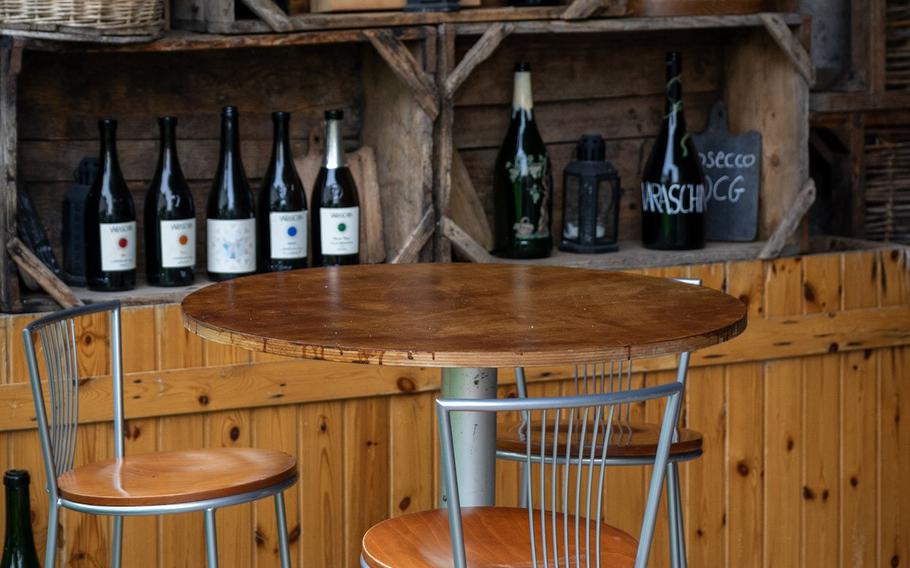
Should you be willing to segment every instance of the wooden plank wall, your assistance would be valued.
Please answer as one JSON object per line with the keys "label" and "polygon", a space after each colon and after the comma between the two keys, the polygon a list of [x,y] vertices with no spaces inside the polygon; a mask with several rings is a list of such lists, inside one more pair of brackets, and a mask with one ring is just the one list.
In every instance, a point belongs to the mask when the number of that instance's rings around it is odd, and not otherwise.
{"label": "wooden plank wall", "polygon": [[[910,281],[906,249],[887,250],[649,270],[649,275],[696,277],[748,302],[751,322],[746,334],[730,343],[695,354],[683,421],[706,434],[704,457],[681,468],[688,546],[692,566],[901,566],[910,560],[910,420],[910,411]],[[295,565],[309,567],[355,566],[362,531],[380,519],[433,507],[437,490],[433,401],[439,387],[439,371],[287,361],[206,343],[182,330],[178,305],[129,308],[124,317],[128,428],[127,453],[204,446],[250,445],[279,448],[299,456],[300,481],[289,494],[288,513]],[[33,472],[32,501],[36,539],[43,550],[47,501],[35,430],[29,429],[30,406],[20,335],[29,315],[2,319],[0,387],[0,469],[23,467]],[[126,565],[169,567],[203,565],[202,519],[196,514],[179,517],[126,520]],[[91,319],[80,326],[81,369],[93,378],[86,382],[78,462],[103,458],[111,454],[111,428],[102,421],[110,416],[105,354],[106,322]],[[275,523],[270,502],[220,511],[221,560],[224,566],[277,566]],[[110,532],[106,521],[67,512],[59,545],[65,566],[106,566]],[[611,470],[607,486],[607,510],[610,521],[635,533],[640,522],[647,472],[642,467]],[[534,395],[573,392],[567,368],[529,370]],[[672,380],[672,361],[637,362],[635,384],[648,385]],[[497,474],[499,503],[514,504],[517,499],[517,467],[501,464]],[[652,566],[667,566],[666,525],[660,520]],[[511,372],[502,372],[500,394],[514,395]],[[661,409],[650,406],[634,408],[638,416],[656,420]]]}

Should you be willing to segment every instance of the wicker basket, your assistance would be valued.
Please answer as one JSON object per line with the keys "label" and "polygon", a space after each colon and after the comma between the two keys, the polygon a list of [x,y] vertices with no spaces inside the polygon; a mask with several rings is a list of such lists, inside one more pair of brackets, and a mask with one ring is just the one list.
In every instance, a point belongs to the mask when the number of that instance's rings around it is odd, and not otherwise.
{"label": "wicker basket", "polygon": [[0,0],[0,27],[17,30],[32,31],[39,33],[55,33],[96,36],[106,36],[155,35],[164,29],[164,9],[163,0]]}

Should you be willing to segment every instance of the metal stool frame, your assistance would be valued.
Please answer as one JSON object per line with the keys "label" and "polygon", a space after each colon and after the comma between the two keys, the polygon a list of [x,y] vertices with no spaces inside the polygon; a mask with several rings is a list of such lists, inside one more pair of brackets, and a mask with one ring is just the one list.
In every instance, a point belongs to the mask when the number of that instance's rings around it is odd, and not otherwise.
{"label": "metal stool frame", "polygon": [[[80,383],[74,319],[100,313],[109,312],[114,435],[114,452],[116,459],[124,456],[124,428],[121,323],[121,306],[118,300],[73,308],[53,313],[32,322],[22,331],[47,481],[47,490],[50,497],[45,563],[46,568],[55,567],[59,509],[63,507],[89,514],[112,516],[112,568],[120,568],[122,560],[122,522],[124,516],[145,516],[204,511],[207,564],[209,568],[218,568],[215,520],[215,509],[274,496],[279,538],[279,552],[282,568],[291,568],[283,492],[297,481],[296,477],[273,486],[242,494],[200,501],[162,505],[125,506],[103,506],[78,503],[60,497],[57,478],[73,468],[78,422],[78,394]],[[50,420],[45,402],[34,341],[35,334],[41,342],[48,376]]]}

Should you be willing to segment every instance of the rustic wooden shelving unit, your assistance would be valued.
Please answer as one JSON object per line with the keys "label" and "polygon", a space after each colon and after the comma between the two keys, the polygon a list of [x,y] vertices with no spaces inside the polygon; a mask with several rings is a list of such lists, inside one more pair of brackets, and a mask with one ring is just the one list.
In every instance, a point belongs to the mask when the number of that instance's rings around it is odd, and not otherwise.
{"label": "rustic wooden shelving unit", "polygon": [[[691,129],[700,129],[707,105],[720,96],[728,101],[733,130],[757,129],[764,135],[763,184],[760,241],[770,237],[808,176],[808,91],[814,72],[798,35],[804,20],[796,14],[769,14],[649,18],[623,17],[624,2],[601,4],[580,0],[566,8],[480,8],[452,14],[379,13],[293,16],[285,24],[252,19],[233,22],[198,21],[193,27],[215,34],[174,29],[152,43],[69,43],[47,38],[4,37],[2,45],[2,135],[0,156],[7,173],[0,203],[0,234],[15,234],[16,184],[28,187],[54,237],[66,171],[83,155],[94,155],[92,114],[123,113],[121,157],[138,205],[153,163],[155,137],[151,129],[155,112],[189,113],[183,162],[201,210],[215,149],[216,108],[233,97],[263,109],[301,99],[303,125],[315,123],[319,104],[338,104],[354,111],[349,144],[367,143],[377,150],[388,261],[451,260],[451,241],[467,234],[451,221],[452,160],[459,151],[489,215],[489,168],[507,113],[510,67],[518,54],[541,58],[545,72],[535,74],[535,92],[545,139],[553,148],[555,179],[570,156],[572,141],[589,128],[604,133],[628,189],[622,216],[622,240],[637,239],[637,173],[659,116],[659,55],[667,48],[691,53],[693,88],[687,91]],[[610,267],[640,267],[672,263],[666,255],[631,250],[618,256],[576,260],[556,256],[554,262]],[[685,263],[749,257],[762,243],[718,245],[685,257]],[[21,296],[10,260],[0,260],[0,304],[5,312],[18,310]],[[260,123],[253,127],[246,160],[249,176],[257,177],[267,158],[267,132]],[[234,85],[230,73],[214,71],[214,65],[236,65],[238,73],[259,74],[270,82],[262,92],[241,94],[237,89],[259,87],[253,79]],[[182,290],[141,291],[119,295],[127,301],[159,301],[181,296]],[[173,90],[203,88],[194,104],[191,93],[172,96],[140,76],[145,65]],[[275,79],[269,65],[323,79],[323,83]],[[607,72],[615,81],[588,80],[574,96],[561,82]],[[103,88],[148,98],[140,103],[92,91]],[[95,64],[103,73],[88,79],[65,69],[78,60],[90,78]],[[194,64],[212,76],[209,85],[189,79]],[[66,110],[55,98],[79,97],[87,99]],[[296,128],[295,147],[300,151],[308,128]],[[455,242],[461,258],[472,258],[463,243]],[[250,50],[266,50],[254,66]],[[85,93],[64,90],[77,80]],[[561,201],[561,180],[556,179],[555,198]],[[571,117],[564,123],[557,119],[565,110]],[[634,47],[645,38],[648,50]],[[269,33],[277,25],[288,32]],[[553,220],[560,219],[558,201]]]}

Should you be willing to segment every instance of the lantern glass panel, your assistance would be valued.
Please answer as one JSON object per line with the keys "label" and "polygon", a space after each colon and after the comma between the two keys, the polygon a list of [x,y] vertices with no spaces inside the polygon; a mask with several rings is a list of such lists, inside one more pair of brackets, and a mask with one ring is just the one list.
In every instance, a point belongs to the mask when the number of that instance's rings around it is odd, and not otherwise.
{"label": "lantern glass panel", "polygon": [[563,239],[575,241],[579,238],[579,184],[580,178],[574,175],[566,175],[564,179],[565,186],[564,189],[563,218],[564,222],[563,229]]}
{"label": "lantern glass panel", "polygon": [[598,184],[597,199],[596,232],[596,238],[599,245],[603,242],[616,242],[617,223],[615,221],[615,210],[617,206],[618,196],[618,192],[610,179],[600,179]]}

